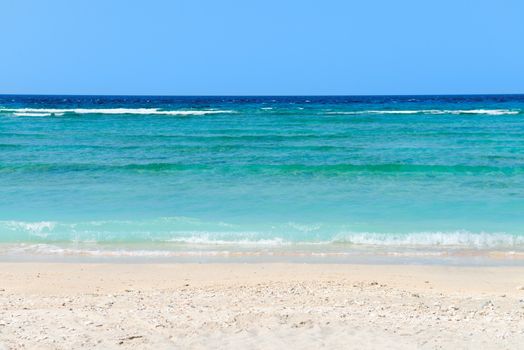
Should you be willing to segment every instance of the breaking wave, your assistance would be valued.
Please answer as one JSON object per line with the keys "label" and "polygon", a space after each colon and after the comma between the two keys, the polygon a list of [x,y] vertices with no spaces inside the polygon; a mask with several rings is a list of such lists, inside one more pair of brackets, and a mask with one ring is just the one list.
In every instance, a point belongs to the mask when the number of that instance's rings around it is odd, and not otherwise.
{"label": "breaking wave", "polygon": [[300,224],[292,222],[267,225],[256,227],[246,227],[220,222],[205,222],[190,218],[180,217],[171,217],[152,220],[136,221],[91,221],[72,223],[45,221],[30,222],[20,221],[0,221],[0,243],[84,243],[107,244],[148,243],[171,245],[244,247],[249,246],[259,247],[336,245],[348,246],[373,246],[384,247],[388,246],[407,247],[443,247],[471,249],[524,249],[524,235],[504,232],[473,232],[462,230],[442,232],[438,231],[401,233],[395,232],[384,233],[374,232],[354,232],[343,226],[314,224]]}
{"label": "breaking wave", "polygon": [[36,117],[55,116],[62,116],[66,114],[97,114],[120,115],[160,115],[183,116],[196,116],[214,114],[234,113],[234,111],[228,110],[218,110],[214,109],[204,110],[162,110],[158,108],[70,108],[66,109],[54,108],[15,108],[11,109],[7,108],[0,108],[0,113],[9,113],[15,116],[32,116]]}
{"label": "breaking wave", "polygon": [[427,109],[422,110],[376,110],[354,111],[329,111],[325,114],[342,115],[369,114],[396,114],[400,115],[405,114],[416,114],[439,115],[451,114],[452,115],[465,115],[469,114],[478,115],[516,115],[522,112],[518,110],[500,109],[482,109],[460,110],[449,110]]}

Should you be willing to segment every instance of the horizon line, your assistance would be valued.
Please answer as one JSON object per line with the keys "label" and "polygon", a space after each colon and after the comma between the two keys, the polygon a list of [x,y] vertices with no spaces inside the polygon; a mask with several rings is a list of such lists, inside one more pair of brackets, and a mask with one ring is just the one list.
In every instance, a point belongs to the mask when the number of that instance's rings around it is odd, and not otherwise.
{"label": "horizon line", "polygon": [[58,94],[54,93],[50,94],[30,93],[26,94],[18,93],[0,93],[0,97],[7,96],[60,96],[83,97],[90,97],[94,96],[105,97],[409,97],[425,97],[444,96],[448,97],[457,96],[524,96],[524,92],[518,93],[465,93],[461,94],[457,93],[443,94],[357,94],[353,95],[349,94],[284,94],[280,95],[266,94],[249,94],[245,95],[233,94],[226,94],[222,95],[218,94],[205,94],[201,95],[195,94],[186,94],[175,95],[161,94],[157,95],[153,94]]}

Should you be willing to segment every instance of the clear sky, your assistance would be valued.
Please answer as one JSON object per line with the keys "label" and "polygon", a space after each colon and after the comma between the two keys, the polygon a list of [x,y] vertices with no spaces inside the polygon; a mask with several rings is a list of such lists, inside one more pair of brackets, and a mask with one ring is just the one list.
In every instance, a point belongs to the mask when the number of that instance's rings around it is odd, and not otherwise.
{"label": "clear sky", "polygon": [[524,1],[520,0],[289,0],[56,0],[0,0],[0,93],[216,95],[377,94],[524,93]]}

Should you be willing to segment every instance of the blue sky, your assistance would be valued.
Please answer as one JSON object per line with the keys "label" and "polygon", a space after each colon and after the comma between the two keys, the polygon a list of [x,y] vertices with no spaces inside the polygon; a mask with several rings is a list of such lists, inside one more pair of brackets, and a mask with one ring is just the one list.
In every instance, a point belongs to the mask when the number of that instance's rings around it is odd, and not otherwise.
{"label": "blue sky", "polygon": [[179,0],[75,0],[0,0],[0,44],[0,93],[213,95],[392,94],[524,93],[524,1],[520,0],[396,0],[326,0],[322,1],[268,0],[261,1]]}

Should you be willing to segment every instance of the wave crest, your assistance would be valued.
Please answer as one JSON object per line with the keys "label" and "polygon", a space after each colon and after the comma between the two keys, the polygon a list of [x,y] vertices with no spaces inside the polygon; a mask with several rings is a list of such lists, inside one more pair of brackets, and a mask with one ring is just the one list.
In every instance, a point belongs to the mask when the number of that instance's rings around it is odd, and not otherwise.
{"label": "wave crest", "polygon": [[377,110],[355,111],[330,111],[325,113],[328,114],[338,115],[373,114],[416,114],[439,115],[449,114],[454,115],[470,114],[477,115],[516,115],[522,112],[518,110],[500,109],[482,109],[460,110],[446,110],[426,109],[423,110]]}
{"label": "wave crest", "polygon": [[400,233],[396,232],[383,233],[375,232],[353,232],[340,225],[302,224],[292,222],[253,227],[247,227],[221,222],[206,222],[195,219],[179,217],[140,221],[93,221],[68,223],[45,221],[35,222],[13,221],[0,221],[0,242],[41,243],[112,243],[116,244],[137,243],[151,243],[164,245],[219,246],[261,246],[265,247],[323,245],[372,246],[383,247],[390,246],[424,248],[446,247],[472,249],[517,249],[524,250],[524,234],[501,232],[474,232],[463,230],[441,232],[437,231]]}
{"label": "wave crest", "polygon": [[54,116],[62,116],[65,114],[97,114],[120,115],[160,115],[183,116],[196,116],[212,114],[236,113],[231,110],[218,110],[214,109],[204,110],[162,110],[158,108],[71,108],[67,109],[51,108],[15,108],[13,109],[5,108],[0,110],[0,112],[11,113],[15,116],[33,116],[37,117]]}

